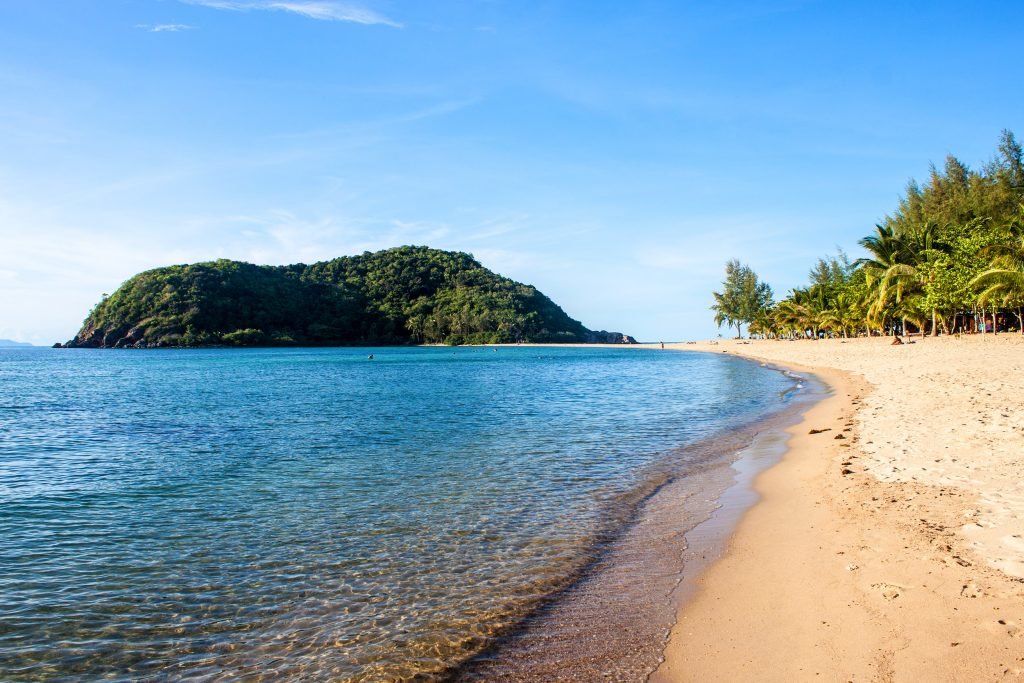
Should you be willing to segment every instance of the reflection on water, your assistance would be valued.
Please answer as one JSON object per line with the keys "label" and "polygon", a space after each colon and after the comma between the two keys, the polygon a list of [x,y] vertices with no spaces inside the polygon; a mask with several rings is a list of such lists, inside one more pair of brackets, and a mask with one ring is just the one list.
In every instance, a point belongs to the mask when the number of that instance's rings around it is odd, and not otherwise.
{"label": "reflection on water", "polygon": [[792,380],[754,364],[715,355],[596,349],[375,349],[372,363],[366,349],[157,351],[139,352],[37,349],[0,352],[0,680],[238,676],[253,680],[304,677],[315,680],[395,680],[441,671],[476,652],[590,561],[595,542],[630,516],[637,502],[678,468],[696,467],[694,452],[677,449],[776,408]]}

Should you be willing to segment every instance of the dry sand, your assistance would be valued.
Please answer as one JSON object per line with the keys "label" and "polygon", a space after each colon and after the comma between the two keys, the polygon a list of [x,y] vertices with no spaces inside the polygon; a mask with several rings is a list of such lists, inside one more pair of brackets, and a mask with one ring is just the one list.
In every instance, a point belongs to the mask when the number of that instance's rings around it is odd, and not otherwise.
{"label": "dry sand", "polygon": [[1024,360],[1024,338],[1013,335],[917,339],[915,344],[892,346],[889,339],[815,341],[757,341],[673,346],[680,349],[735,353],[815,373],[832,387],[834,394],[808,411],[803,422],[790,429],[789,450],[781,463],[759,476],[755,486],[762,499],[745,514],[723,557],[700,578],[698,594],[682,608],[655,681],[1024,681]]}

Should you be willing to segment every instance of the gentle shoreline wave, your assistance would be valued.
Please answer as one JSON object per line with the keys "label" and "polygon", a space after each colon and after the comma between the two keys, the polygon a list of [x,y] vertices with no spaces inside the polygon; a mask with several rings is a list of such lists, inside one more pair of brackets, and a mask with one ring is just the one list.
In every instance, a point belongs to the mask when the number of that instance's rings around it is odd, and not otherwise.
{"label": "gentle shoreline wave", "polygon": [[[453,675],[451,668],[520,626],[554,595],[581,595],[596,566],[614,567],[616,548],[669,491],[708,463],[683,447],[742,424],[781,404],[788,380],[739,359],[600,350],[523,349],[484,354],[472,349],[381,350],[370,364],[361,350],[159,351],[150,354],[44,353],[0,355],[0,378],[15,389],[0,400],[15,416],[0,436],[0,531],[0,580],[17,588],[0,601],[0,649],[14,656],[0,668],[12,681],[101,674],[119,680],[151,676],[251,675],[343,680],[434,678]],[[45,615],[25,606],[48,603]]]}
{"label": "gentle shoreline wave", "polygon": [[500,680],[504,681],[569,680],[644,680],[657,669],[681,603],[692,595],[694,578],[720,554],[739,517],[755,500],[751,487],[754,476],[779,460],[784,452],[783,430],[800,419],[801,414],[824,395],[823,385],[786,369],[762,364],[797,383],[778,393],[783,404],[739,427],[677,449],[677,455],[658,462],[659,482],[635,500],[628,515],[595,546],[590,561],[571,577],[566,586],[546,597],[519,622],[497,636],[489,646],[453,668],[442,680],[463,681]]}

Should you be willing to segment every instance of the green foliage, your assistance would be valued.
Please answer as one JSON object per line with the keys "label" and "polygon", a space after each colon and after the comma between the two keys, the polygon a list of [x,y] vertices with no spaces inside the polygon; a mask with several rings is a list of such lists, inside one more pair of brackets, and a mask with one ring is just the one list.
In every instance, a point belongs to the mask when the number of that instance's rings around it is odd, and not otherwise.
{"label": "green foliage", "polygon": [[143,345],[147,346],[400,344],[411,343],[493,343],[523,341],[583,341],[589,331],[535,288],[506,279],[484,268],[469,254],[409,246],[317,263],[278,267],[254,265],[226,260],[161,268],[142,273],[128,280],[112,295],[101,300],[86,319],[75,343],[86,346]]}
{"label": "green foliage", "polygon": [[1002,131],[997,156],[977,172],[950,155],[941,171],[932,165],[929,180],[923,187],[911,180],[896,210],[859,243],[869,254],[852,265],[844,255],[819,261],[810,274],[811,285],[804,289],[796,289],[773,310],[772,320],[760,325],[777,333],[801,334],[823,330],[845,335],[859,331],[904,328],[909,322],[922,329],[953,331],[958,314],[971,313],[982,306],[1014,310],[1020,320],[1024,295],[1024,153],[1011,132]]}
{"label": "green foliage", "polygon": [[1008,226],[1006,240],[988,245],[983,251],[993,256],[986,268],[971,280],[970,285],[979,291],[978,300],[981,305],[1008,308],[1015,311],[1023,333],[1024,331],[1024,316],[1021,311],[1024,306],[1024,205],[1021,205],[1019,217]]}
{"label": "green foliage", "polygon": [[898,233],[928,223],[934,223],[944,230],[946,226],[963,225],[975,219],[988,219],[995,225],[1006,225],[1017,212],[1024,186],[1024,169],[1021,146],[1010,131],[1004,130],[1001,134],[996,156],[979,171],[973,171],[953,156],[948,156],[942,171],[932,166],[927,183],[922,187],[913,181],[908,185],[905,197],[900,200],[897,210],[885,219],[884,225]]}
{"label": "green foliage", "polygon": [[772,290],[766,283],[760,282],[753,270],[736,260],[730,260],[726,265],[726,277],[722,284],[722,292],[712,292],[715,302],[711,307],[715,314],[715,322],[719,327],[723,325],[736,326],[738,336],[742,336],[741,325],[745,323],[753,323],[761,320],[764,312],[772,306]]}
{"label": "green foliage", "polygon": [[256,345],[265,343],[270,340],[261,330],[250,328],[241,329],[225,334],[221,338],[222,342],[229,345],[240,346],[245,346]]}

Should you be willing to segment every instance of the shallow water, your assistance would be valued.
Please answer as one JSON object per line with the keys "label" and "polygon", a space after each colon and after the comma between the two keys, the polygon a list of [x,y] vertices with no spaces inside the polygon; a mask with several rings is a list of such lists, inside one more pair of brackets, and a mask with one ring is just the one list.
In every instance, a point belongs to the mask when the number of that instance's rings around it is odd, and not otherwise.
{"label": "shallow water", "polygon": [[576,582],[654,490],[722,455],[706,444],[781,407],[795,382],[777,372],[726,355],[569,348],[320,349],[107,351],[30,349],[0,351],[0,680],[195,678],[396,680],[442,674],[509,632],[549,596]]}

